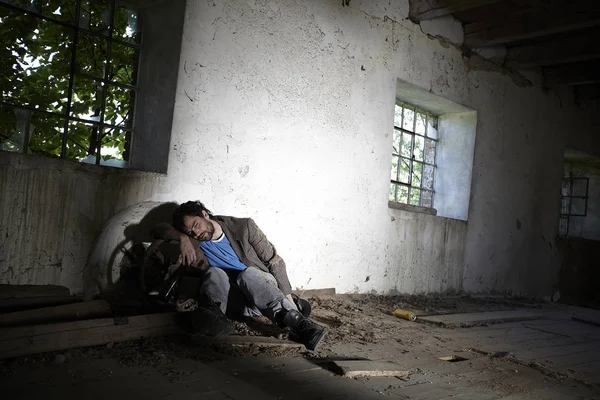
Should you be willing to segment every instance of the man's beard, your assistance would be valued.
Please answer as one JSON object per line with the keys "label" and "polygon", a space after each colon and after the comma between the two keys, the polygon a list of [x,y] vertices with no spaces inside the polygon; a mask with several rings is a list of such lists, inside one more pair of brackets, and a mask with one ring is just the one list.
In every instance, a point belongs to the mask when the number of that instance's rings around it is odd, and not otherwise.
{"label": "man's beard", "polygon": [[206,229],[201,236],[201,237],[196,238],[201,241],[207,241],[211,240],[214,234],[215,229],[213,225],[211,224],[209,224]]}

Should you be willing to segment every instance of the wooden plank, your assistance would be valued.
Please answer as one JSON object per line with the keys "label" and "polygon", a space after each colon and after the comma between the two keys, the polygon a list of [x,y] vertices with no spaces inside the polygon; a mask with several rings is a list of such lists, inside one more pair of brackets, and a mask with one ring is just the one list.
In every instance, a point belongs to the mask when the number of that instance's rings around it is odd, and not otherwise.
{"label": "wooden plank", "polygon": [[563,35],[550,41],[517,46],[508,47],[504,65],[514,69],[525,69],[587,60],[596,58],[600,58],[600,36],[595,28],[579,32],[578,30],[577,35]]}
{"label": "wooden plank", "polygon": [[282,347],[304,349],[304,345],[287,340],[283,340],[272,337],[258,336],[247,336],[233,335],[214,337],[196,335],[192,335],[193,341],[199,343],[225,345],[229,345],[239,347],[247,346],[266,347]]}
{"label": "wooden plank", "polygon": [[414,22],[422,21],[447,15],[457,12],[463,11],[499,2],[499,0],[411,0],[409,3],[410,9],[409,14],[409,18]]}
{"label": "wooden plank", "polygon": [[534,38],[559,33],[588,28],[600,25],[600,10],[584,10],[573,7],[567,7],[560,10],[549,12],[541,12],[537,11],[524,14],[518,14],[497,19],[493,21],[474,22],[464,25],[464,44],[469,47],[476,48],[507,43],[523,39]]}
{"label": "wooden plank", "polygon": [[516,335],[535,333],[540,333],[532,329],[521,326],[512,326],[502,329],[497,329],[497,327],[502,327],[510,324],[499,324],[486,327],[487,329],[482,330],[468,329],[468,328],[463,331],[453,332],[451,337],[453,341],[466,340],[472,340],[476,338],[482,338],[489,339],[498,338],[502,340],[505,340]]}
{"label": "wooden plank", "polygon": [[572,320],[583,323],[600,327],[600,317],[594,316],[589,316],[591,317],[585,316],[572,316]]}
{"label": "wooden plank", "polygon": [[[163,336],[184,333],[175,321],[175,313],[168,313],[164,314],[155,314],[115,319],[101,319],[96,321],[97,326],[89,327],[89,321],[85,321],[55,324],[54,332],[48,333],[41,333],[34,331],[34,336],[16,337],[10,330],[17,330],[22,332],[22,328],[6,328],[0,329],[0,338],[9,338],[0,341],[0,358],[6,358],[74,348],[108,344],[112,342],[119,342],[147,337]],[[47,327],[43,327],[39,332],[44,332]],[[78,329],[80,323],[84,328]]]}
{"label": "wooden plank", "polygon": [[358,377],[406,377],[409,375],[410,371],[393,363],[382,361],[360,360],[337,360],[332,362],[342,371],[342,375],[349,378]]}
{"label": "wooden plank", "polygon": [[515,351],[522,343],[535,341],[538,340],[545,340],[553,337],[553,335],[546,333],[532,331],[530,334],[524,334],[507,337],[503,339],[501,338],[491,338],[491,339],[482,337],[474,338],[468,341],[464,340],[461,342],[466,342],[469,346],[489,351]]}
{"label": "wooden plank", "polygon": [[538,312],[529,310],[517,310],[515,311],[498,311],[473,313],[437,315],[422,317],[419,320],[449,328],[508,322],[534,320],[547,318]]}
{"label": "wooden plank", "polygon": [[582,85],[598,83],[600,82],[600,60],[589,60],[591,61],[586,61],[550,67],[546,67],[543,69],[544,77],[544,83],[546,86],[565,85]]}
{"label": "wooden plank", "polygon": [[336,289],[334,288],[324,288],[322,289],[316,289],[298,290],[294,290],[291,292],[302,298],[314,297],[335,295],[336,293]]}
{"label": "wooden plank", "polygon": [[533,321],[523,324],[527,327],[540,331],[577,339],[600,340],[600,329],[592,325],[584,324],[576,321],[568,320],[549,320],[545,321]]}
{"label": "wooden plank", "polygon": [[580,352],[585,351],[592,351],[596,349],[600,343],[596,341],[596,342],[575,343],[563,345],[558,345],[534,348],[527,350],[520,351],[515,354],[517,358],[531,360],[543,359],[550,357],[558,357]]}
{"label": "wooden plank", "polygon": [[9,310],[22,309],[38,307],[42,307],[73,303],[82,301],[82,297],[72,296],[37,296],[35,297],[16,297],[0,299],[0,310],[4,311]]}
{"label": "wooden plank", "polygon": [[12,298],[31,297],[66,296],[70,296],[70,292],[69,289],[63,286],[53,285],[22,285],[0,284],[0,299]]}
{"label": "wooden plank", "polygon": [[0,328],[0,342],[7,340],[57,333],[71,331],[82,330],[101,327],[112,326],[119,323],[117,322],[123,319],[104,318],[102,319],[98,319],[48,324]]}
{"label": "wooden plank", "polygon": [[576,344],[581,344],[581,342],[574,341],[569,338],[548,336],[544,338],[537,337],[526,341],[521,341],[516,343],[508,342],[503,343],[499,342],[495,342],[487,343],[483,342],[470,344],[468,341],[465,345],[470,345],[469,347],[478,349],[486,352],[507,351],[514,353],[517,358],[527,359],[534,357],[534,352],[538,350],[545,351],[545,349]]}
{"label": "wooden plank", "polygon": [[95,300],[90,301],[52,307],[39,308],[35,309],[4,314],[0,314],[0,326],[11,326],[49,322],[54,322],[105,317],[110,316],[112,312],[109,304],[104,300]]}
{"label": "wooden plank", "polygon": [[594,362],[600,362],[600,352],[595,349],[590,348],[587,350],[581,351],[568,354],[564,354],[556,355],[548,357],[541,358],[537,358],[534,360],[541,362],[547,363],[547,362],[551,363],[553,367],[564,368],[568,368],[574,365],[576,365]]}

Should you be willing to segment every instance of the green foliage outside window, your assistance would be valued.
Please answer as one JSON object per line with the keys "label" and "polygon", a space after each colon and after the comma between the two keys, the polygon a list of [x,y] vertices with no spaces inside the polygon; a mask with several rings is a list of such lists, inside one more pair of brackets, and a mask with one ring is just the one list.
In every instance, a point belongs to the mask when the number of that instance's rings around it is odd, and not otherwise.
{"label": "green foliage outside window", "polygon": [[42,155],[103,164],[112,159],[122,161],[114,165],[123,166],[128,161],[136,91],[140,36],[137,12],[111,0],[0,0],[0,150]]}

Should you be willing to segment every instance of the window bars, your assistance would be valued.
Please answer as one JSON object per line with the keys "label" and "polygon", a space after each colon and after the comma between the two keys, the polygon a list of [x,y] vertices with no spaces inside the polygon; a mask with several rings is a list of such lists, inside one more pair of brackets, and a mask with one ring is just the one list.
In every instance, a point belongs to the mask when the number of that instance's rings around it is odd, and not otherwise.
{"label": "window bars", "polygon": [[389,198],[390,202],[400,203],[431,208],[433,207],[435,162],[436,146],[438,138],[437,132],[438,120],[437,116],[409,104],[401,102],[397,102],[395,109],[392,154],[392,161]]}
{"label": "window bars", "polygon": [[[140,24],[137,12],[125,6],[116,5],[115,0],[0,0],[0,103],[0,150],[43,155],[93,163],[126,166],[133,129],[133,120],[141,39]],[[118,161],[110,164],[107,160]]]}
{"label": "window bars", "polygon": [[570,217],[587,217],[587,208],[589,189],[589,178],[585,177],[572,177],[572,165],[566,162],[565,169],[565,176],[562,181],[561,190],[561,209],[559,229],[560,235],[565,237],[569,236]]}

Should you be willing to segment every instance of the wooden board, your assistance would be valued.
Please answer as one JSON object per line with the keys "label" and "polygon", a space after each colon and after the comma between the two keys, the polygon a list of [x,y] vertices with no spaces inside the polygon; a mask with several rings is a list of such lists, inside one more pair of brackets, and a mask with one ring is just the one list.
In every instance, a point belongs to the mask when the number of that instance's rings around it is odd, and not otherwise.
{"label": "wooden board", "polygon": [[335,295],[336,293],[336,289],[334,288],[325,288],[321,289],[316,289],[298,290],[294,290],[291,292],[302,298],[314,297],[325,296]]}
{"label": "wooden board", "polygon": [[337,360],[332,362],[341,370],[343,376],[352,378],[353,377],[407,377],[411,372],[394,363],[382,361],[360,360]]}
{"label": "wooden board", "polygon": [[33,297],[65,296],[70,296],[70,292],[69,289],[63,286],[51,285],[20,285],[0,284],[0,299],[12,298]]}
{"label": "wooden board", "polygon": [[528,310],[518,310],[514,311],[496,311],[475,313],[453,314],[428,316],[424,317],[419,317],[419,320],[449,328],[474,326],[506,322],[523,321],[543,319],[546,317],[534,311]]}
{"label": "wooden board", "polygon": [[49,322],[55,322],[64,321],[105,317],[111,316],[111,309],[108,303],[104,300],[93,300],[90,301],[58,306],[40,308],[3,314],[0,314],[0,326],[11,326]]}
{"label": "wooden board", "polygon": [[258,336],[248,336],[232,335],[216,337],[203,336],[199,335],[192,335],[193,341],[198,343],[215,344],[221,344],[235,346],[279,347],[304,349],[304,345],[287,340],[283,340],[272,337]]}
{"label": "wooden board", "polygon": [[164,336],[183,333],[175,321],[175,313],[166,313],[164,314],[154,314],[122,318],[114,318],[52,324],[26,327],[6,328],[0,328],[0,358],[6,358],[74,348],[108,344],[112,342],[119,342],[147,337]]}
{"label": "wooden board", "polygon": [[596,316],[574,316],[573,315],[572,320],[579,322],[585,323],[591,325],[599,326],[600,328],[600,317]]}
{"label": "wooden board", "polygon": [[35,296],[33,297],[18,297],[4,298],[0,299],[0,310],[5,312],[8,310],[23,309],[39,307],[44,307],[64,304],[68,304],[82,301],[82,298],[75,296]]}
{"label": "wooden board", "polygon": [[544,321],[536,321],[524,323],[523,325],[529,328],[537,330],[541,332],[545,332],[581,340],[600,340],[600,329],[596,326],[571,320],[546,320]]}

